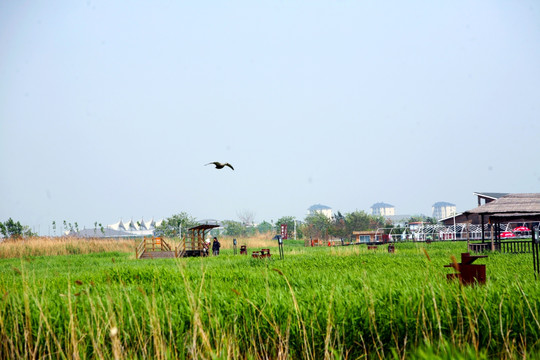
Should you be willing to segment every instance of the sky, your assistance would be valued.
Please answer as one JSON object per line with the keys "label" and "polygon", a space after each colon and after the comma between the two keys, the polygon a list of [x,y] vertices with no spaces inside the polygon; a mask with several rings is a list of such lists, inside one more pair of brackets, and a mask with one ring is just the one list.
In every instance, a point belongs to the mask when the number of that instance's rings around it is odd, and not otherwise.
{"label": "sky", "polygon": [[[0,4],[0,222],[11,218],[45,235],[50,234],[52,221],[78,223],[80,228],[126,220],[159,219],[185,212],[198,219],[239,220],[239,214],[252,214],[257,223],[291,215],[302,221],[310,205],[323,204],[341,212],[366,211],[377,201],[393,204],[397,214],[431,214],[433,204],[440,201],[455,203],[459,213],[477,206],[473,192],[540,192],[540,4],[536,1],[189,1],[4,1]],[[218,170],[204,164],[215,161],[230,162],[235,168]]]}

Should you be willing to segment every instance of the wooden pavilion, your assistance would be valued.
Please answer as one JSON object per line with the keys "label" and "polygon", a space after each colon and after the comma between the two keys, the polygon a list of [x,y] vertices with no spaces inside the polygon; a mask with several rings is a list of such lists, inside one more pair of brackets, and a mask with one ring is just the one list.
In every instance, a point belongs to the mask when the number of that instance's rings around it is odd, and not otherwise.
{"label": "wooden pavilion", "polygon": [[183,257],[189,257],[208,256],[208,250],[205,246],[205,239],[208,231],[219,226],[216,220],[211,223],[207,222],[188,229],[187,232],[175,248],[169,244],[161,237],[152,236],[143,238],[142,240],[136,248],[136,259],[143,259],[166,258]]}
{"label": "wooden pavilion", "polygon": [[[465,217],[479,215],[482,223],[482,243],[473,244],[469,243],[468,247],[470,251],[476,252],[489,250],[513,253],[532,253],[536,273],[540,272],[539,259],[538,223],[540,220],[540,193],[518,193],[516,194],[509,194],[471,210],[464,212]],[[524,241],[506,240],[502,241],[501,237],[500,224],[507,223],[512,221],[526,223],[532,231],[531,241]],[[491,238],[489,243],[485,241],[484,226],[486,219],[491,226]]]}
{"label": "wooden pavilion", "polygon": [[205,245],[205,239],[208,231],[219,226],[217,223],[213,224],[204,223],[188,229],[188,234],[183,237],[177,249],[177,257],[186,257],[203,256],[207,254],[204,247]]}

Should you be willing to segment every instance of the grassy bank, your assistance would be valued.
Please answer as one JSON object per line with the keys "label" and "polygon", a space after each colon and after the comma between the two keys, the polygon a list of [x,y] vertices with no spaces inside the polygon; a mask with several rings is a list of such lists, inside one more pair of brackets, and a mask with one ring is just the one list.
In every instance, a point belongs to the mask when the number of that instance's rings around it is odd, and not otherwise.
{"label": "grassy bank", "polygon": [[396,254],[368,251],[364,246],[307,248],[285,244],[285,259],[259,260],[233,254],[227,247],[219,257],[135,261],[133,253],[120,251],[89,254],[26,257],[0,260],[0,318],[0,358],[254,358],[295,358],[309,359],[332,358],[519,358],[540,356],[540,288],[533,275],[530,255],[491,254],[477,263],[487,264],[488,280],[486,286],[464,287],[445,278],[452,270],[442,267],[465,250],[465,243],[436,243],[426,246],[427,257],[422,244],[396,244]]}

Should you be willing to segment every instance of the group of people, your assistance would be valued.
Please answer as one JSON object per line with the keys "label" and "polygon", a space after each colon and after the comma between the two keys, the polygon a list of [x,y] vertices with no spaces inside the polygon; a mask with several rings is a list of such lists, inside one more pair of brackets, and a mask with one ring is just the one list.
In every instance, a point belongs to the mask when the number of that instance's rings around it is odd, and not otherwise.
{"label": "group of people", "polygon": [[[216,236],[213,238],[212,247],[212,254],[215,256],[219,255],[219,252],[221,244],[219,242]],[[205,256],[208,256],[208,254],[210,246],[210,239],[206,239],[204,244],[204,248],[203,250],[205,254]]]}

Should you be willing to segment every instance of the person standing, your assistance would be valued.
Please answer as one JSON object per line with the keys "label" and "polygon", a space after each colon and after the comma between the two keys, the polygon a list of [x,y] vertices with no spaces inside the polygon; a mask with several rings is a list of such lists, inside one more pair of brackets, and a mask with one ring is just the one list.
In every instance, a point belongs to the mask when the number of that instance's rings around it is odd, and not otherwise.
{"label": "person standing", "polygon": [[220,244],[216,237],[214,237],[212,247],[214,257],[215,256],[219,255]]}
{"label": "person standing", "polygon": [[203,246],[203,256],[208,256],[209,254],[210,240],[211,239],[207,238],[204,243]]}

